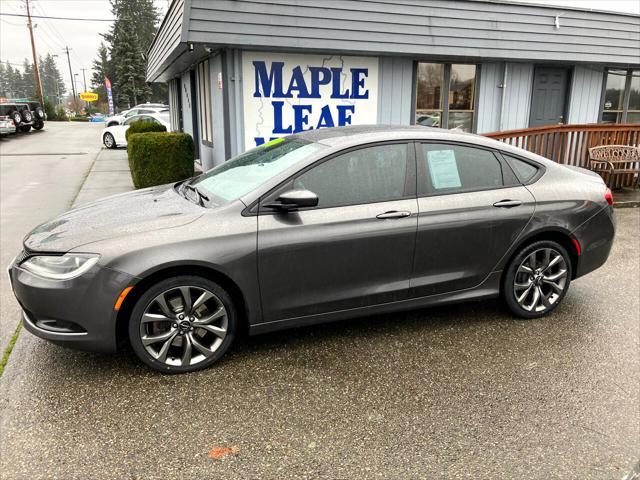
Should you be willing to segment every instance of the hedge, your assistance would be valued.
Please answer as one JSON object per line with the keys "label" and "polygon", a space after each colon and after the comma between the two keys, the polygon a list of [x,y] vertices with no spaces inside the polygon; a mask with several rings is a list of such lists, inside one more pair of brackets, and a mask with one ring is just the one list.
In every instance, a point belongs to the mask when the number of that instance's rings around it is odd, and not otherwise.
{"label": "hedge", "polygon": [[139,121],[132,122],[128,128],[125,133],[125,137],[128,143],[129,135],[136,133],[153,132],[166,132],[166,127],[154,121],[144,120],[137,120]]}
{"label": "hedge", "polygon": [[69,121],[84,122],[89,122],[90,119],[86,117],[82,116],[71,116],[73,117],[69,117]]}
{"label": "hedge", "polygon": [[177,132],[148,132],[146,133],[135,133],[130,136],[127,149],[130,169],[135,188],[143,188],[175,182],[194,176],[194,145],[192,137],[188,134]]}

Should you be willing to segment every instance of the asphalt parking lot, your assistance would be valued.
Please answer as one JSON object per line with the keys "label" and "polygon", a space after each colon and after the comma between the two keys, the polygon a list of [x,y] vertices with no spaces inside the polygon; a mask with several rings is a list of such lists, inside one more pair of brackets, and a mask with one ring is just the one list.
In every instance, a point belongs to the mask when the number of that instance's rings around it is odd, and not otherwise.
{"label": "asphalt parking lot", "polygon": [[[205,371],[179,376],[161,376],[140,365],[131,351],[117,356],[79,352],[52,345],[22,330],[0,382],[0,479],[213,479],[250,478],[263,479],[448,478],[621,479],[640,458],[640,209],[621,209],[617,212],[618,232],[611,257],[605,267],[573,283],[562,305],[548,318],[530,321],[515,320],[499,302],[475,303],[361,319],[243,339],[221,363]],[[207,455],[216,447],[232,447],[234,453],[218,460]],[[3,295],[2,315],[17,315],[17,306]],[[2,319],[3,328],[17,319]]]}

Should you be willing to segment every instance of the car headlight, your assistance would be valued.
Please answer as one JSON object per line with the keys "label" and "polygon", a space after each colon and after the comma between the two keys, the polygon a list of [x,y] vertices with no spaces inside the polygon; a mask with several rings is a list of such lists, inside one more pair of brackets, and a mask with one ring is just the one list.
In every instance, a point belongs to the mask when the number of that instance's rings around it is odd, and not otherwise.
{"label": "car headlight", "polygon": [[79,276],[83,274],[93,267],[98,261],[100,256],[96,254],[66,254],[61,256],[53,255],[35,256],[31,257],[22,263],[20,267],[38,276],[49,279],[58,280],[68,280]]}

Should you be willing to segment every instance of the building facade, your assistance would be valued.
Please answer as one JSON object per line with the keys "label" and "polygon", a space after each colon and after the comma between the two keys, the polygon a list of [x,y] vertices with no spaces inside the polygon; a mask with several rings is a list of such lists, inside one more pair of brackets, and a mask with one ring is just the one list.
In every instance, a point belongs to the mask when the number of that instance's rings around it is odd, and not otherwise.
{"label": "building facade", "polygon": [[562,123],[640,123],[640,16],[624,14],[483,0],[174,0],[148,52],[148,82],[169,82],[172,128],[193,134],[203,168],[207,169],[252,147],[296,131],[352,124],[418,124],[483,133]]}

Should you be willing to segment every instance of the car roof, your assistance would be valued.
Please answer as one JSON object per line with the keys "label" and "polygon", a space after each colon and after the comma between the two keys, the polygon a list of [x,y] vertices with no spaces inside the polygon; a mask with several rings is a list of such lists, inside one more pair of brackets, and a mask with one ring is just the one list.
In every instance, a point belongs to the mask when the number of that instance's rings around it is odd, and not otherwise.
{"label": "car roof", "polygon": [[527,151],[484,136],[456,130],[448,130],[440,128],[415,125],[410,126],[396,125],[376,125],[363,125],[317,129],[291,135],[289,138],[297,138],[308,141],[319,143],[339,149],[382,141],[405,140],[426,140],[460,142],[503,151],[515,155],[526,157],[545,164],[556,164],[545,158]]}

